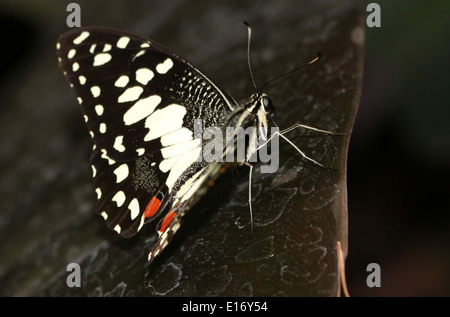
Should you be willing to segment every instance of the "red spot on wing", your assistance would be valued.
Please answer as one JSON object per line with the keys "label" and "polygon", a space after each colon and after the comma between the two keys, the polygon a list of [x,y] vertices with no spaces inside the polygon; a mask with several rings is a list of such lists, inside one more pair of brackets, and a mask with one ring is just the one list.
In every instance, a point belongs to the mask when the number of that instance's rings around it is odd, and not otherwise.
{"label": "red spot on wing", "polygon": [[148,218],[154,215],[158,210],[161,204],[161,201],[155,196],[153,196],[147,206],[143,214],[145,218]]}
{"label": "red spot on wing", "polygon": [[172,211],[170,211],[164,218],[162,221],[161,226],[159,230],[161,233],[165,231],[169,225],[173,220],[176,215],[176,212]]}

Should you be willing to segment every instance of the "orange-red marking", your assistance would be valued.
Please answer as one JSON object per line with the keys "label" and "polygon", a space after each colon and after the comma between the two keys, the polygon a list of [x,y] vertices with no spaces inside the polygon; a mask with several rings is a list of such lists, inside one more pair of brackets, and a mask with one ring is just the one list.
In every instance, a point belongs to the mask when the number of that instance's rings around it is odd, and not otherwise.
{"label": "orange-red marking", "polygon": [[161,204],[161,201],[155,196],[153,196],[147,206],[143,214],[145,218],[148,218],[152,216],[156,213],[159,208]]}
{"label": "orange-red marking", "polygon": [[161,226],[159,230],[161,233],[165,231],[176,215],[176,212],[172,211],[170,211],[164,218],[162,221]]}

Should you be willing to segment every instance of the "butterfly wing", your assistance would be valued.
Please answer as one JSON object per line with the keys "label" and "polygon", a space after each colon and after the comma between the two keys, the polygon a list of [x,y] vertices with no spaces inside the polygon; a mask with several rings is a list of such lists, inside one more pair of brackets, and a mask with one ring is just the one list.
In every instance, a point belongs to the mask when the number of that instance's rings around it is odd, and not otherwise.
{"label": "butterfly wing", "polygon": [[[193,136],[195,119],[202,119],[203,128],[223,125],[226,118],[237,106],[236,102],[224,91],[188,62],[160,44],[126,32],[107,28],[88,27],[74,29],[61,36],[57,44],[57,52],[59,64],[76,95],[94,144],[91,160],[93,175],[93,186],[97,194],[97,212],[105,218],[107,225],[125,237],[133,236],[145,223],[154,219],[165,209],[169,211],[161,223],[159,244],[155,248],[155,253],[168,243],[168,234],[176,232],[178,220],[191,205],[204,193],[208,179],[216,177],[218,172],[217,164],[206,164],[197,161],[201,151],[201,141]],[[176,209],[177,215],[170,214]]]}

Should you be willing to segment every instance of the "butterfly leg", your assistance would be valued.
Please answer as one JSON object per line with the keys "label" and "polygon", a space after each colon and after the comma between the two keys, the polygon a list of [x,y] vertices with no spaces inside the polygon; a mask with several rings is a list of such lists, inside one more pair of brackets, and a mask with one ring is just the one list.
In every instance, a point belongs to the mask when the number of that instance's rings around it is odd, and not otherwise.
{"label": "butterfly leg", "polygon": [[296,124],[294,125],[281,131],[276,131],[267,139],[259,146],[258,146],[256,150],[258,150],[262,147],[266,145],[269,141],[277,135],[281,137],[293,147],[298,152],[306,159],[310,161],[316,165],[325,169],[334,170],[336,170],[335,169],[327,167],[313,159],[309,157],[302,151],[291,141],[283,134],[285,134],[297,128],[303,128],[314,131],[327,134],[334,135],[350,135],[347,133],[341,133],[324,130],[301,124]]}
{"label": "butterfly leg", "polygon": [[251,236],[253,236],[253,220],[252,203],[251,184],[252,176],[253,166],[251,163],[247,162],[245,162],[245,165],[249,166],[250,169],[249,174],[249,183],[248,196],[248,200],[250,215],[250,224]]}
{"label": "butterfly leg", "polygon": [[351,135],[348,133],[344,133],[334,132],[326,130],[319,129],[314,127],[298,123],[296,124],[279,132],[282,134],[285,134],[293,130],[298,128],[302,128],[326,134],[335,135]]}
{"label": "butterfly leg", "polygon": [[264,146],[276,136],[278,136],[277,135],[281,137],[292,146],[306,159],[319,166],[325,169],[327,169],[327,167],[326,167],[320,163],[309,157],[302,151],[291,141],[285,136],[284,136],[283,132],[287,130],[283,130],[282,132],[278,131],[274,132],[266,141],[259,146],[258,146],[257,150],[258,150]]}

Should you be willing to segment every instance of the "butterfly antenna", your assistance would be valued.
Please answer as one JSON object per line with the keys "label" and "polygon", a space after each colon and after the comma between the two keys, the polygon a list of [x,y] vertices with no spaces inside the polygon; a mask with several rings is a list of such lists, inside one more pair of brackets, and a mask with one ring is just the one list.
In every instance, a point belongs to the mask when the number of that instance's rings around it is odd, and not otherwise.
{"label": "butterfly antenna", "polygon": [[287,76],[293,73],[310,65],[318,61],[321,57],[322,56],[320,52],[317,52],[317,56],[316,57],[305,64],[297,67],[291,70],[272,79],[267,82],[262,86],[261,91],[268,85],[273,82],[277,80]]}
{"label": "butterfly antenna", "polygon": [[247,27],[248,33],[247,52],[247,57],[249,70],[252,82],[256,91],[260,94],[260,90],[258,90],[253,74],[251,65],[250,56],[250,51],[251,33],[251,28],[248,22],[244,21],[243,22]]}

